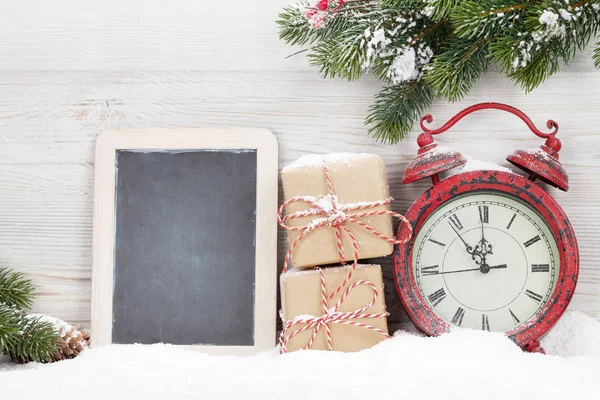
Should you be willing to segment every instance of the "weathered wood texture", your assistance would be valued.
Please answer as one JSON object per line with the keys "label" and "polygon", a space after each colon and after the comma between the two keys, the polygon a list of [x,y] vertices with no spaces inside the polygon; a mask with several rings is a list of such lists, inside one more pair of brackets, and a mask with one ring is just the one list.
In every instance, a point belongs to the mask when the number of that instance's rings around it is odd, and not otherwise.
{"label": "weathered wood texture", "polygon": [[[34,310],[89,325],[90,301],[93,166],[94,144],[98,132],[110,128],[245,126],[267,128],[276,133],[280,147],[281,166],[311,152],[373,152],[383,156],[388,166],[395,211],[404,213],[413,200],[429,186],[425,181],[404,187],[400,182],[404,166],[415,155],[417,128],[404,143],[394,146],[380,145],[368,136],[362,122],[379,84],[370,78],[355,83],[320,79],[302,56],[283,59],[293,51],[278,40],[274,21],[280,8],[292,0],[242,2],[232,0],[126,1],[80,2],[73,0],[41,1],[5,0],[0,3],[0,153],[0,264],[24,271],[40,289]],[[550,189],[570,217],[579,239],[581,255],[580,283],[571,308],[600,316],[600,232],[597,215],[600,209],[600,71],[595,70],[588,51],[534,92],[526,95],[497,73],[488,73],[459,105],[438,100],[430,110],[439,125],[461,108],[480,101],[503,101],[526,111],[541,127],[549,117],[559,122],[563,147],[561,159],[570,176],[571,191],[564,193]],[[516,118],[493,110],[468,117],[438,141],[480,158],[501,163],[514,149],[541,145]],[[399,303],[392,287],[390,260],[382,261],[387,275],[387,301],[394,321],[401,318]],[[284,250],[284,236],[280,233],[280,261]]]}

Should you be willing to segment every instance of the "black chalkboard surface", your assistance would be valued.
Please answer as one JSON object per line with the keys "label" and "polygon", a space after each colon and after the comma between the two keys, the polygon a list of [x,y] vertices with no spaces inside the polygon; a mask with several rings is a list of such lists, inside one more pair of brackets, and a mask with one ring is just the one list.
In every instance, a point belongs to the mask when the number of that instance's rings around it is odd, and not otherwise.
{"label": "black chalkboard surface", "polygon": [[[161,132],[111,131],[100,138],[97,148],[94,223],[94,258],[92,296],[92,345],[166,343],[216,349],[234,349],[233,353],[245,353],[274,345],[275,325],[276,265],[277,147],[271,133],[263,130],[232,131],[185,130],[171,140]],[[212,132],[220,136],[205,136]]]}
{"label": "black chalkboard surface", "polygon": [[[256,150],[186,151],[148,152],[117,150],[115,269],[115,285],[113,295],[113,343],[151,343],[237,345],[253,345],[256,185]],[[203,325],[211,329],[197,329]]]}

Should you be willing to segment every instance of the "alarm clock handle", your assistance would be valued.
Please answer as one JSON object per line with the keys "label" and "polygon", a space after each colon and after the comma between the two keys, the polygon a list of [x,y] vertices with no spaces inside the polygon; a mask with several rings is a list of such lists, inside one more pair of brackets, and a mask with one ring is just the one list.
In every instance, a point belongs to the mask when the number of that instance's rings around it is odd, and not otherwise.
{"label": "alarm clock handle", "polygon": [[463,118],[468,115],[477,111],[487,109],[496,109],[508,112],[520,118],[536,136],[547,139],[545,145],[556,152],[560,151],[562,145],[559,139],[555,137],[558,132],[559,127],[558,123],[551,119],[547,121],[546,125],[548,129],[553,129],[551,132],[545,133],[539,130],[532,121],[525,113],[518,109],[509,105],[495,102],[487,102],[473,105],[464,109],[458,113],[449,120],[441,127],[437,129],[430,129],[425,126],[425,122],[430,123],[434,120],[430,114],[423,116],[420,120],[420,126],[423,131],[421,140],[428,140],[424,138],[431,138],[431,135],[435,135],[440,134],[448,130]]}
{"label": "alarm clock handle", "polygon": [[423,131],[418,138],[419,152],[416,158],[406,167],[403,182],[408,183],[427,177],[431,178],[434,185],[439,182],[439,173],[465,164],[466,160],[458,151],[451,149],[446,149],[442,152],[437,149],[437,145],[434,141],[433,136],[444,132],[448,130],[464,117],[474,112],[485,109],[496,109],[508,112],[520,118],[536,136],[547,139],[540,149],[533,150],[518,150],[506,159],[529,174],[529,180],[534,181],[538,178],[543,181],[564,191],[568,191],[568,177],[559,160],[559,152],[562,146],[561,142],[556,136],[560,125],[553,120],[549,119],[546,124],[547,128],[553,130],[546,133],[539,130],[526,114],[514,107],[505,104],[493,102],[486,102],[473,105],[462,110],[445,123],[442,127],[435,129],[426,128],[425,123],[430,123],[434,120],[430,114],[423,116],[420,121],[420,125]]}
{"label": "alarm clock handle", "polygon": [[495,102],[487,102],[473,105],[464,109],[458,113],[449,120],[441,127],[437,129],[429,129],[424,124],[425,122],[430,123],[434,120],[430,114],[423,116],[420,121],[420,126],[423,132],[433,135],[439,134],[445,132],[466,116],[474,112],[485,109],[496,109],[508,112],[520,118],[536,136],[548,139],[553,137],[557,134],[559,127],[558,123],[551,119],[547,121],[546,125],[548,129],[553,129],[553,131],[546,133],[540,131],[526,114],[520,110],[509,105]]}

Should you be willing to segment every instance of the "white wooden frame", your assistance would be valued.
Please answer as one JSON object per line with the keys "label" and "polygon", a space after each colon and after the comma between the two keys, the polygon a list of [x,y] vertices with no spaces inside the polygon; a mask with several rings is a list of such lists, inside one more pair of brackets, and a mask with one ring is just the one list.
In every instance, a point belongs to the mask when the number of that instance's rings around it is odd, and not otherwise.
{"label": "white wooden frame", "polygon": [[274,136],[269,130],[248,128],[184,128],[177,129],[112,130],[101,132],[96,143],[94,193],[92,289],[91,320],[91,346],[96,347],[112,344],[112,309],[114,277],[115,215],[115,163],[116,151],[120,149],[139,150],[191,150],[214,149],[257,149],[257,179],[255,279],[254,314],[254,346],[183,346],[214,354],[250,354],[275,346],[276,318],[277,199],[278,189],[278,147]]}

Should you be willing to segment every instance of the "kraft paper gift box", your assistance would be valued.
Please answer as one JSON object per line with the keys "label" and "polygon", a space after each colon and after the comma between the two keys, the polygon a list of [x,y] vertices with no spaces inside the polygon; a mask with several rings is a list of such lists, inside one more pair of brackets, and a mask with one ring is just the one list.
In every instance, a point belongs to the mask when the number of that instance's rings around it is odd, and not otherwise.
{"label": "kraft paper gift box", "polygon": [[[283,169],[281,173],[284,195],[286,201],[296,196],[311,196],[326,207],[330,198],[325,174],[323,170],[323,163],[328,167],[334,194],[340,204],[353,206],[367,202],[386,201],[389,197],[389,190],[385,164],[380,156],[369,154],[336,153],[334,154],[305,156]],[[336,228],[329,226],[322,226],[311,232],[298,242],[292,253],[292,263],[297,269],[341,262],[336,239]],[[393,252],[393,244],[381,238],[355,223],[348,222],[344,224],[354,235],[358,243],[358,259],[386,256]],[[391,215],[364,216],[358,219],[387,237],[393,237],[392,219]],[[343,231],[341,235],[344,259],[349,263],[354,260],[354,248],[348,235]],[[324,215],[317,215],[291,219],[285,222],[290,227],[306,226]],[[286,215],[310,209],[314,206],[298,200],[286,206]],[[390,211],[390,204],[368,207],[358,211]],[[290,245],[300,236],[302,232],[288,230],[288,241]],[[351,214],[357,211],[347,211]]]}
{"label": "kraft paper gift box", "polygon": [[[377,265],[363,265],[359,264],[345,287],[329,300],[327,306],[330,310],[335,307],[347,288],[357,281],[362,280],[368,281],[376,288],[378,295],[375,303],[363,314],[384,314],[377,318],[347,319],[355,322],[371,326],[382,331],[379,332],[366,327],[334,323],[329,324],[332,342],[332,351],[353,352],[372,347],[388,337],[388,333],[381,267]],[[318,269],[306,270],[299,270],[293,269],[281,275],[280,280],[281,287],[282,315],[283,323],[285,328],[287,321],[293,321],[295,317],[304,318],[319,317],[324,315],[324,309],[322,300],[320,275]],[[344,313],[353,312],[364,307],[374,300],[374,292],[370,285],[360,284],[352,289],[341,304],[337,311]],[[290,337],[285,348],[287,352],[303,349],[308,345],[313,334],[313,329],[308,329],[291,337],[294,332],[301,329],[308,324],[299,323],[283,331],[283,338]],[[348,276],[351,266],[336,266],[322,269],[325,278],[327,293],[331,294],[339,287]],[[310,350],[328,350],[326,329],[323,325],[319,330]]]}

